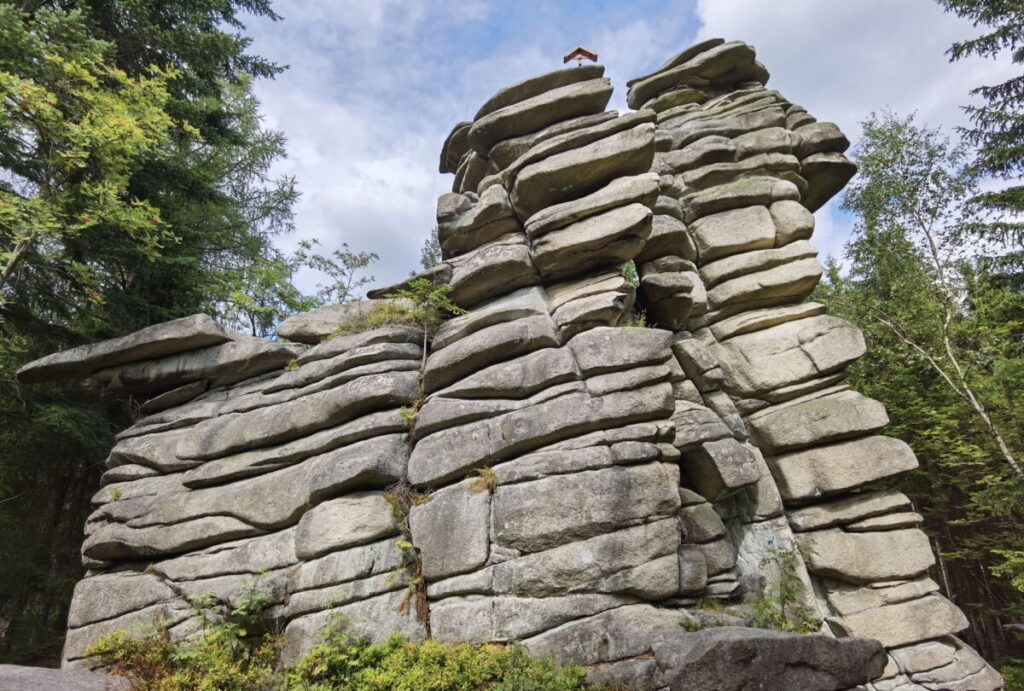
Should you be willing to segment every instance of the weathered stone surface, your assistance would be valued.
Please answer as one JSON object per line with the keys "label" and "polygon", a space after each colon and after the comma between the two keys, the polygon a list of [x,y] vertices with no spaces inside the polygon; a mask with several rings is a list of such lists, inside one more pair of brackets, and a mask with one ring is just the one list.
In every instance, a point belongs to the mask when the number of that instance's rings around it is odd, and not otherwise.
{"label": "weathered stone surface", "polygon": [[604,267],[616,267],[636,256],[651,233],[652,212],[647,206],[635,203],[596,215],[557,230],[550,231],[532,243],[532,255],[535,263],[542,276],[549,280],[563,279]]}
{"label": "weathered stone surface", "polygon": [[702,503],[680,509],[679,514],[682,539],[688,543],[701,543],[723,538],[726,534],[726,529],[719,515],[709,503]]}
{"label": "weathered stone surface", "polygon": [[[667,464],[654,463],[640,466],[616,467],[553,477],[497,488],[493,501],[494,540],[499,544],[528,552],[537,552],[576,540],[586,538],[656,516],[667,516],[679,508],[678,469]],[[566,502],[559,497],[585,497],[585,501]]]}
{"label": "weathered stone surface", "polygon": [[480,154],[486,156],[494,144],[500,141],[533,132],[562,120],[602,112],[611,96],[612,88],[609,80],[599,78],[565,85],[495,110],[475,120],[468,133],[468,144]]}
{"label": "weathered stone surface", "polygon": [[795,261],[817,256],[817,249],[808,241],[797,241],[783,247],[752,251],[730,256],[705,265],[700,269],[700,274],[707,287],[711,287],[729,279],[740,277],[745,274],[763,271]]}
{"label": "weathered stone surface", "polygon": [[645,604],[636,604],[617,608],[604,613],[574,621],[523,641],[523,645],[535,656],[551,656],[560,664],[572,663],[590,665],[635,657],[651,653],[661,641],[674,635],[681,630],[683,622],[691,621],[692,617],[680,612],[655,608]]}
{"label": "weathered stone surface", "polygon": [[439,327],[432,340],[432,350],[438,351],[470,335],[487,327],[505,323],[528,317],[545,316],[549,313],[546,292],[542,287],[531,287],[512,291],[500,297],[477,306],[467,313],[447,320]]}
{"label": "weathered stone surface", "polygon": [[[428,594],[434,598],[466,594],[497,594],[541,598],[567,593],[588,592],[629,595],[657,599],[671,595],[678,589],[678,574],[673,560],[680,540],[674,519],[668,518],[602,534],[543,551],[525,555],[492,565],[469,574],[451,578],[429,585]],[[673,557],[667,564],[663,557]]]}
{"label": "weathered stone surface", "polygon": [[830,606],[838,615],[846,615],[919,598],[939,590],[938,584],[930,578],[920,576],[920,578],[883,587],[878,584],[866,587],[830,580],[826,582],[825,593]]}
{"label": "weathered stone surface", "polygon": [[895,647],[952,634],[964,629],[970,624],[963,613],[953,604],[939,595],[930,595],[901,603],[862,611],[851,615],[829,618],[830,623],[845,636],[876,639],[887,647]]}
{"label": "weathered stone surface", "polygon": [[718,213],[701,218],[691,224],[690,229],[697,251],[699,259],[702,264],[718,258],[741,252],[757,249],[765,249],[773,247],[775,242],[775,227],[768,209],[763,206],[749,206],[744,208]]}
{"label": "weathered stone surface", "polygon": [[905,511],[867,518],[846,525],[844,529],[850,532],[869,532],[891,530],[920,526],[924,520],[922,515],[912,511]]}
{"label": "weathered stone surface", "polygon": [[[439,391],[436,395],[451,398],[474,399],[496,398],[507,399],[519,399],[560,383],[575,380],[579,376],[574,359],[568,349],[558,348],[545,348],[520,357],[484,368]],[[431,397],[424,406],[424,410],[438,399]]]}
{"label": "weathered stone surface", "polygon": [[754,76],[754,49],[740,41],[733,41],[710,48],[675,66],[631,82],[627,100],[630,107],[636,108],[659,93],[680,83],[691,77],[698,77],[705,80],[713,80],[729,73],[736,73],[737,81],[745,81]]}
{"label": "weathered stone surface", "polygon": [[177,596],[175,592],[154,575],[128,572],[93,576],[82,580],[77,584],[68,616],[68,626],[77,628],[94,622],[113,618],[160,603],[174,600]]}
{"label": "weathered stone surface", "polygon": [[343,446],[369,438],[405,432],[408,428],[408,422],[402,418],[400,410],[392,409],[362,416],[336,427],[313,433],[301,438],[275,446],[245,451],[205,462],[185,472],[182,477],[182,485],[191,488],[198,488],[221,484],[225,482],[267,473]]}
{"label": "weathered stone surface", "polygon": [[789,511],[788,518],[791,526],[798,532],[805,532],[849,523],[873,516],[877,516],[909,507],[911,502],[904,494],[895,490],[879,490],[854,495],[829,502],[819,503],[805,508]]}
{"label": "weathered stone surface", "polygon": [[558,70],[522,80],[501,89],[483,104],[475,115],[474,120],[479,119],[495,111],[559,88],[572,84],[601,78],[604,73],[604,67],[600,65],[581,65],[581,66]]}
{"label": "weathered stone surface", "polygon": [[935,563],[928,538],[922,531],[914,529],[890,531],[875,533],[847,533],[835,528],[797,534],[796,539],[809,556],[807,561],[808,569],[814,574],[854,583],[866,583],[911,578],[924,572]]}
{"label": "weathered stone surface", "polygon": [[155,396],[147,400],[140,406],[139,411],[144,414],[150,414],[184,404],[203,393],[209,388],[209,381],[202,380],[190,383]]}
{"label": "weathered stone surface", "polygon": [[305,313],[290,316],[280,322],[276,328],[277,335],[286,340],[315,345],[319,343],[341,326],[352,322],[371,313],[379,305],[391,303],[403,304],[402,302],[390,299],[374,300],[357,300],[350,302],[324,306]]}
{"label": "weathered stone surface", "polygon": [[135,558],[155,555],[176,553],[198,549],[214,544],[259,534],[259,529],[232,517],[204,517],[171,525],[154,525],[137,529],[118,523],[107,524],[86,538],[82,546],[83,556],[104,561],[129,560]]}
{"label": "weathered stone surface", "polygon": [[208,459],[234,451],[283,442],[338,424],[374,410],[405,405],[416,397],[419,386],[418,377],[415,372],[397,372],[359,378],[334,389],[302,397],[280,405],[214,419],[198,424],[192,433],[178,442],[177,457]]}
{"label": "weathered stone surface", "polygon": [[885,651],[876,641],[834,638],[822,635],[802,635],[768,630],[731,627],[717,627],[693,633],[681,632],[660,642],[655,649],[655,658],[664,673],[667,684],[673,689],[719,689],[723,690],[764,689],[800,689],[826,691],[838,691],[871,681],[881,675],[886,663]]}
{"label": "weathered stone surface", "polygon": [[336,624],[335,614],[344,616],[349,632],[355,636],[366,637],[378,643],[395,632],[414,640],[425,638],[427,634],[425,626],[418,618],[415,607],[401,607],[406,592],[402,589],[349,604],[300,617],[291,621],[285,629],[281,653],[281,664],[288,666],[296,664],[302,656],[320,641],[320,633],[325,627]]}
{"label": "weathered stone surface", "polygon": [[918,464],[914,453],[906,443],[894,438],[879,436],[870,436],[855,440],[769,457],[768,462],[783,498],[788,501],[802,501],[855,488],[878,479],[916,468]]}
{"label": "weathered stone surface", "polygon": [[523,168],[516,179],[512,194],[512,202],[520,218],[529,218],[540,209],[594,192],[618,177],[643,174],[649,170],[654,155],[654,125],[644,124],[575,149],[557,154]]}
{"label": "weathered stone surface", "polygon": [[559,597],[550,597],[538,599],[503,596],[495,597],[447,598],[431,606],[431,633],[437,639],[448,642],[462,641],[479,642],[518,640],[558,626],[568,621],[618,607],[631,601],[616,596],[593,594],[575,594]]}
{"label": "weathered stone surface", "polygon": [[322,503],[305,513],[298,523],[295,541],[297,557],[304,560],[319,556],[329,552],[375,541],[398,533],[398,527],[390,504],[380,493],[358,493]]}
{"label": "weathered stone surface", "polygon": [[696,259],[696,251],[692,237],[684,223],[678,219],[664,214],[653,215],[650,234],[643,249],[635,258],[640,262],[649,262],[671,254],[690,260]]}
{"label": "weathered stone surface", "polygon": [[65,640],[62,656],[66,668],[69,662],[85,658],[87,649],[100,637],[116,631],[124,631],[134,636],[141,636],[149,632],[160,622],[165,622],[169,625],[177,624],[190,616],[193,607],[182,598],[172,602],[154,605],[122,616],[98,622],[79,628],[69,628]]}
{"label": "weathered stone surface", "polygon": [[0,667],[0,687],[8,691],[45,691],[49,689],[64,691],[129,691],[134,687],[129,678],[91,671],[66,669],[62,670],[3,664]]}
{"label": "weathered stone surface", "polygon": [[422,343],[423,338],[421,329],[409,326],[388,326],[330,339],[306,351],[297,358],[297,363],[300,367],[312,361],[333,358],[359,348],[382,343]]}
{"label": "weathered stone surface", "polygon": [[424,579],[434,580],[473,570],[485,563],[489,553],[490,510],[491,496],[482,479],[466,481],[430,494],[430,501],[411,507],[409,514],[409,523],[413,542],[419,551]]}
{"label": "weathered stone surface", "polygon": [[294,545],[294,527],[266,535],[224,544],[215,547],[160,561],[152,570],[170,581],[181,581],[230,575],[249,574],[278,570],[295,564],[297,560]]}
{"label": "weathered stone surface", "polygon": [[773,177],[748,177],[689,194],[682,200],[685,216],[684,221],[690,222],[701,217],[729,210],[740,209],[755,205],[769,205],[782,200],[800,200],[800,189],[792,182]]}
{"label": "weathered stone surface", "polygon": [[808,302],[795,305],[790,305],[745,311],[737,315],[720,320],[710,326],[711,331],[717,340],[722,341],[743,334],[749,333],[790,321],[825,314],[826,310],[825,306],[818,303]]}
{"label": "weathered stone surface", "polygon": [[635,176],[619,177],[597,191],[577,199],[547,207],[532,215],[525,223],[527,236],[533,240],[553,230],[564,227],[588,217],[618,207],[637,203],[650,207],[657,197],[658,187],[658,178],[653,172]]}
{"label": "weathered stone surface", "polygon": [[169,390],[197,380],[210,379],[215,384],[234,383],[270,371],[283,368],[287,363],[302,353],[302,346],[247,337],[237,338],[222,344],[170,355],[157,359],[138,361],[117,365],[92,373],[94,379],[112,389],[140,390],[148,392]]}
{"label": "weathered stone surface", "polygon": [[744,445],[732,438],[727,438],[716,441],[707,441],[690,454],[681,466],[682,471],[686,484],[711,501],[718,501],[734,493],[741,488],[754,483],[759,479],[754,456]]}
{"label": "weathered stone surface", "polygon": [[510,233],[453,260],[453,267],[450,283],[452,290],[449,296],[458,306],[467,308],[525,286],[535,285],[540,282],[531,259],[525,236],[521,233]]}
{"label": "weathered stone surface", "polygon": [[779,266],[756,272],[725,281],[708,290],[707,296],[709,309],[714,310],[749,302],[753,306],[762,306],[798,300],[808,296],[820,279],[823,269],[817,258],[804,258]]}
{"label": "weathered stone surface", "polygon": [[319,558],[305,561],[289,574],[289,592],[297,592],[332,585],[383,574],[391,574],[406,563],[407,557],[394,539],[385,539],[380,541],[332,552]]}
{"label": "weathered stone surface", "polygon": [[161,357],[214,345],[231,340],[231,336],[210,317],[204,314],[199,314],[151,326],[125,336],[82,346],[50,355],[26,364],[18,370],[17,377],[23,384],[87,376],[105,367]]}
{"label": "weathered stone surface", "polygon": [[776,247],[780,247],[799,240],[811,238],[814,227],[814,216],[804,205],[794,200],[785,200],[776,202],[769,207],[770,213],[776,229]]}
{"label": "weathered stone surface", "polygon": [[776,325],[754,333],[736,336],[718,345],[714,350],[725,373],[729,392],[742,397],[751,397],[842,369],[863,355],[866,348],[861,331],[845,320],[828,315],[822,315]]}
{"label": "weathered stone surface", "polygon": [[[460,213],[451,213],[452,218],[441,218],[446,212],[441,199],[438,206],[438,239],[445,256],[449,258],[463,254],[486,243],[499,238],[507,233],[522,230],[519,221],[515,216],[506,190],[501,185],[494,185],[483,191],[477,201],[472,203]],[[466,199],[462,194],[457,196]]]}
{"label": "weathered stone surface", "polygon": [[450,479],[470,469],[492,464],[501,459],[588,431],[632,423],[666,418],[673,409],[671,386],[665,383],[637,391],[619,392],[597,397],[579,393],[570,393],[540,404],[488,419],[433,433],[419,440],[409,459],[408,479],[415,486],[431,485]]}
{"label": "weathered stone surface", "polygon": [[676,434],[673,443],[678,449],[685,452],[695,449],[705,442],[722,440],[732,437],[732,433],[719,416],[704,405],[682,400],[675,401],[672,420],[676,427]]}
{"label": "weathered stone surface", "polygon": [[452,130],[443,144],[440,156],[439,173],[455,173],[463,156],[468,150],[468,133],[471,122],[459,122]]}
{"label": "weathered stone surface", "polygon": [[466,375],[476,371],[496,361],[542,348],[559,345],[550,316],[543,316],[529,317],[487,327],[468,336],[434,353],[428,358],[423,380],[425,390],[431,392],[452,384]]}
{"label": "weathered stone surface", "polygon": [[618,370],[623,368],[662,363],[671,356],[672,333],[666,330],[631,327],[620,327],[616,328],[597,328],[578,335],[567,344],[575,358],[580,371],[587,376]]}
{"label": "weathered stone surface", "polygon": [[856,172],[857,166],[840,153],[828,152],[812,154],[801,161],[801,175],[808,181],[808,187],[802,199],[802,203],[812,212],[820,208],[846,185]]}
{"label": "weathered stone surface", "polygon": [[759,447],[772,454],[791,449],[840,440],[853,436],[873,432],[888,424],[888,418],[883,405],[854,391],[845,391],[774,406],[750,415],[746,421]]}

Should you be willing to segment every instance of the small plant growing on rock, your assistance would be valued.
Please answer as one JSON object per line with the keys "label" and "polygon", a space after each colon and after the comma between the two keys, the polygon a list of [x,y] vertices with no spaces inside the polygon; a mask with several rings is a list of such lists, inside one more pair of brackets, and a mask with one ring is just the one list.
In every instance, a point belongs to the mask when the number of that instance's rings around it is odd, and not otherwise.
{"label": "small plant growing on rock", "polygon": [[751,604],[753,623],[754,627],[775,629],[796,633],[809,633],[817,631],[819,626],[812,612],[807,608],[799,605],[804,593],[804,584],[797,573],[801,562],[799,553],[792,547],[776,546],[769,549],[761,562],[762,569],[770,572],[775,571],[779,576],[775,579],[763,579]]}
{"label": "small plant growing on rock", "polygon": [[453,287],[446,284],[438,284],[426,278],[417,278],[409,282],[405,288],[401,288],[387,295],[388,298],[405,299],[412,303],[409,313],[411,321],[421,328],[423,333],[423,358],[421,370],[425,366],[430,340],[444,321],[452,316],[463,315],[467,312],[452,302],[449,296]]}
{"label": "small plant growing on rock", "polygon": [[470,490],[476,492],[492,492],[497,488],[498,484],[497,476],[492,468],[488,467],[476,469],[477,476],[472,480],[469,485]]}

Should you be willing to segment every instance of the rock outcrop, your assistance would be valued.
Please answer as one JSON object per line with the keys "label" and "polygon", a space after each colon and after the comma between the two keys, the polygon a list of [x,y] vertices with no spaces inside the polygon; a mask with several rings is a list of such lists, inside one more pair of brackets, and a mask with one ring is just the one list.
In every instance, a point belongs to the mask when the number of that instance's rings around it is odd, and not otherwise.
{"label": "rock outcrop", "polygon": [[[120,434],[86,528],[83,558],[89,571],[74,593],[64,658],[69,667],[88,667],[87,644],[108,630],[137,630],[157,618],[170,622],[172,636],[187,636],[195,622],[187,598],[204,592],[230,604],[257,575],[273,596],[269,614],[284,626],[285,662],[296,661],[335,612],[375,639],[394,632],[449,641],[521,641],[531,651],[588,666],[593,678],[634,688],[973,689],[1000,689],[1000,676],[956,636],[968,623],[927,576],[934,556],[907,497],[870,484],[917,466],[910,447],[880,433],[889,420],[882,405],[850,389],[843,371],[866,350],[860,331],[806,299],[823,273],[812,244],[813,213],[854,175],[843,134],[765,86],[769,74],[745,43],[712,40],[682,51],[653,73],[629,82],[630,114],[604,112],[612,89],[598,65],[536,76],[502,90],[447,137],[439,170],[455,173],[453,191],[438,200],[437,217],[443,262],[423,275],[452,286],[451,298],[466,310],[434,334],[422,371],[422,334],[410,326],[385,327],[318,342],[352,311],[333,308],[287,321],[280,334],[302,344],[256,341],[225,333],[200,315],[31,363],[21,371],[24,381],[81,375],[149,398],[137,423]],[[710,603],[749,604],[781,577],[802,583],[802,594],[786,611],[815,636],[736,627],[744,618],[707,612]],[[647,314],[648,327],[623,324],[637,309]],[[622,272],[633,262],[638,286]]]}

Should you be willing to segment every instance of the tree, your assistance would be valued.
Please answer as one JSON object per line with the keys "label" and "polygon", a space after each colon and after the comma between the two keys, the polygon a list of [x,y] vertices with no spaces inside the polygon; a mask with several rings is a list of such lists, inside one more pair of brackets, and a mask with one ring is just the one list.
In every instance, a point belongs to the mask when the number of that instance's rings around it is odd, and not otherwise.
{"label": "tree", "polygon": [[86,289],[93,300],[99,299],[90,265],[76,261],[62,266],[56,256],[64,252],[66,240],[104,224],[140,246],[141,251],[152,256],[171,236],[159,219],[159,213],[149,202],[133,197],[126,189],[129,177],[143,155],[165,145],[173,122],[165,110],[168,99],[167,83],[177,72],[153,67],[149,76],[132,77],[105,61],[113,46],[86,36],[81,11],[44,10],[30,16],[9,5],[0,5],[0,126],[0,167],[4,181],[0,186],[0,301],[4,298],[20,271],[38,271],[42,283],[52,283],[58,270]]}
{"label": "tree", "polygon": [[443,257],[440,245],[437,226],[434,226],[429,236],[425,240],[420,252],[420,263],[422,270],[427,270],[442,262]]}
{"label": "tree", "polygon": [[936,544],[943,586],[972,618],[974,642],[991,658],[1016,652],[1014,639],[1001,626],[1022,614],[1019,595],[1011,587],[1013,557],[1024,547],[1018,528],[1024,509],[1024,487],[1018,461],[1024,442],[1024,405],[1019,394],[1024,378],[1024,300],[990,258],[980,254],[964,228],[977,221],[978,210],[965,202],[976,194],[978,182],[969,169],[970,150],[953,145],[938,132],[887,112],[864,121],[864,137],[855,151],[860,173],[845,193],[843,207],[856,214],[854,233],[846,247],[847,273],[832,261],[816,298],[863,328],[869,344],[868,354],[849,370],[859,389],[885,403],[892,421],[889,432],[912,444],[922,468],[900,484],[925,517],[925,528]]}
{"label": "tree", "polygon": [[[103,56],[71,75],[83,102],[91,85],[110,107],[132,115],[155,114],[156,105],[170,124],[160,141],[138,148],[130,165],[106,168],[127,175],[113,189],[124,213],[83,214],[85,195],[54,205],[67,218],[89,226],[50,225],[15,262],[0,305],[0,539],[5,556],[0,566],[0,661],[54,662],[63,638],[71,589],[82,573],[79,553],[82,530],[114,433],[131,422],[131,407],[75,383],[19,388],[13,372],[26,361],[82,343],[127,333],[143,326],[205,310],[233,326],[264,334],[282,312],[306,300],[290,284],[291,270],[273,245],[275,237],[292,229],[293,179],[270,175],[271,165],[284,154],[284,137],[263,127],[250,80],[277,74],[281,68],[250,53],[239,17],[245,14],[277,20],[267,0],[200,0],[141,3],[124,0],[83,0],[63,15],[61,0],[1,0],[0,71],[44,84],[42,69],[53,71],[58,63],[38,63],[20,58],[39,46],[24,38],[28,28],[59,16],[75,16],[54,29],[42,48],[72,66],[79,57]],[[0,128],[0,151],[11,153],[10,163],[32,171],[46,168],[44,152],[6,125]],[[21,177],[0,173],[4,193],[36,193]],[[109,96],[127,94],[123,86],[149,96],[153,111],[145,111],[146,100],[115,103]],[[0,251],[13,253],[18,239],[3,236]],[[127,224],[129,212],[157,223]],[[75,104],[61,80],[60,103]],[[80,112],[70,107],[62,113],[74,124]],[[98,174],[92,163],[78,177]],[[150,209],[133,204],[143,199]]]}
{"label": "tree", "polygon": [[[972,170],[977,174],[993,176],[1016,182],[1000,190],[976,193],[974,201],[999,214],[997,218],[976,221],[968,230],[977,236],[994,240],[1011,250],[1011,260],[1019,266],[1024,260],[1024,222],[1009,218],[1024,213],[1024,185],[1019,184],[1019,179],[1024,172],[1024,75],[1017,75],[1001,83],[976,86],[970,93],[981,98],[983,104],[965,106],[971,125],[960,129],[965,141],[978,149]],[[975,27],[985,27],[985,32],[977,37],[954,43],[948,52],[952,62],[972,56],[994,58],[1008,53],[1014,65],[1024,65],[1024,8],[1018,0],[937,0],[945,9],[973,22]]]}
{"label": "tree", "polygon": [[375,280],[373,276],[361,276],[360,272],[380,257],[374,252],[352,252],[347,243],[342,243],[341,250],[336,250],[326,257],[313,251],[318,241],[312,241],[301,241],[295,255],[295,265],[304,266],[326,275],[330,279],[329,283],[317,285],[316,298],[320,304],[335,303],[344,303],[358,297],[359,289]]}

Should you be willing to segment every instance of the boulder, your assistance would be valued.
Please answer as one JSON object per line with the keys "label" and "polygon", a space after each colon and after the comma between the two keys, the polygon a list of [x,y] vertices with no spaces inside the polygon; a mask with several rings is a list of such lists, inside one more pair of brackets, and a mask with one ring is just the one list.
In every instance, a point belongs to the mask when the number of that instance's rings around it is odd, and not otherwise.
{"label": "boulder", "polygon": [[540,273],[548,280],[564,279],[605,267],[616,267],[633,258],[639,253],[651,232],[652,211],[642,204],[635,203],[593,216],[560,229],[551,231],[532,242],[532,258]]}
{"label": "boulder", "polygon": [[233,337],[206,314],[198,314],[151,326],[121,337],[106,340],[55,353],[22,366],[17,373],[17,379],[25,384],[87,376],[101,369],[127,363],[163,357],[227,342]]}
{"label": "boulder", "polygon": [[838,639],[823,635],[802,635],[769,630],[733,627],[718,627],[692,633],[680,632],[659,642],[655,649],[655,658],[669,687],[673,689],[714,689],[723,691],[757,689],[797,689],[809,691],[839,691],[870,682],[881,675],[887,661],[885,651],[877,641],[858,639]]}
{"label": "boulder", "polygon": [[398,304],[409,307],[408,301],[390,299],[372,300],[361,300],[357,299],[350,302],[324,306],[302,314],[293,315],[278,323],[276,330],[278,336],[290,341],[314,345],[318,344],[337,330],[342,325],[351,323],[369,314],[378,306],[384,304]]}
{"label": "boulder", "polygon": [[[526,552],[537,552],[576,540],[594,536],[639,520],[648,520],[656,516],[668,516],[679,508],[678,471],[674,466],[658,463],[637,466],[615,467],[546,478],[497,488],[493,501],[493,528],[495,543]],[[564,497],[577,497],[576,501],[565,501]]]}
{"label": "boulder", "polygon": [[491,496],[483,478],[466,481],[430,494],[427,502],[413,506],[408,513],[412,541],[420,555],[423,578],[431,581],[476,569],[486,562],[489,554],[490,508]]}
{"label": "boulder", "polygon": [[604,67],[600,65],[581,65],[581,66],[563,69],[528,78],[505,87],[501,89],[485,102],[474,116],[475,121],[495,111],[568,85],[598,79],[604,75]]}
{"label": "boulder", "polygon": [[746,421],[755,441],[762,450],[771,455],[784,451],[812,445],[818,445],[876,431],[889,423],[888,417],[882,404],[853,391],[842,391],[773,406],[750,415]]}
{"label": "boulder", "polygon": [[783,499],[787,501],[803,501],[852,489],[876,480],[916,468],[918,464],[916,457],[910,447],[902,440],[881,436],[867,436],[859,439],[788,453],[771,456],[767,459]]}
{"label": "boulder", "polygon": [[723,282],[707,291],[708,308],[714,310],[748,304],[755,306],[762,306],[800,300],[809,295],[820,280],[824,268],[815,257],[801,259],[768,269],[754,272]]}
{"label": "boulder", "polygon": [[65,691],[130,691],[133,687],[131,680],[125,677],[83,670],[62,669],[62,670],[4,664],[0,664],[0,687],[8,691],[43,691],[50,689]]}
{"label": "boulder", "polygon": [[601,188],[616,178],[642,174],[650,169],[654,152],[654,125],[643,124],[581,147],[553,155],[523,168],[516,178],[512,194],[512,202],[520,218],[528,218],[543,208],[584,196]]}
{"label": "boulder", "polygon": [[753,333],[736,336],[717,345],[714,350],[724,371],[728,390],[739,397],[755,397],[765,393],[842,369],[862,356],[866,349],[864,338],[859,329],[845,320],[828,315],[822,315],[776,325]]}
{"label": "boulder", "polygon": [[744,208],[721,212],[701,218],[691,224],[690,231],[696,248],[700,263],[705,264],[715,259],[739,252],[773,247],[775,242],[775,227],[768,209],[763,206],[749,206]]}
{"label": "boulder", "polygon": [[478,200],[467,205],[460,205],[457,211],[448,211],[445,207],[445,196],[451,197],[456,195],[443,195],[438,204],[438,240],[446,258],[458,256],[499,238],[508,233],[520,231],[521,227],[512,209],[507,191],[501,185],[494,185],[483,191]]}
{"label": "boulder", "polygon": [[813,154],[801,160],[801,175],[807,180],[808,186],[801,201],[812,212],[820,208],[846,185],[855,174],[857,169],[856,165],[840,153],[831,152]]}
{"label": "boulder", "polygon": [[702,80],[710,81],[730,73],[735,74],[736,81],[748,81],[758,73],[754,70],[755,53],[752,47],[740,41],[734,41],[715,46],[701,52],[674,67],[664,69],[649,76],[639,78],[628,83],[629,87],[627,102],[631,108],[636,108],[658,94],[686,81],[686,79],[696,77]]}
{"label": "boulder", "polygon": [[533,132],[566,119],[602,112],[611,96],[612,88],[609,79],[598,78],[561,86],[492,111],[475,120],[471,126],[468,135],[469,146],[484,157],[497,142]]}
{"label": "boulder", "polygon": [[706,441],[694,451],[690,453],[681,467],[687,485],[695,490],[710,501],[718,501],[727,497],[743,487],[750,485],[758,481],[759,477],[754,456],[747,447],[731,437],[715,441]]}
{"label": "boulder", "polygon": [[969,623],[964,614],[952,603],[937,593],[916,599],[866,610],[845,616],[837,616],[829,619],[830,624],[845,636],[876,639],[887,647],[896,647],[953,634],[968,627]]}
{"label": "boulder", "polygon": [[170,355],[157,359],[143,360],[110,367],[92,373],[92,378],[113,390],[125,389],[131,391],[154,392],[167,391],[198,380],[208,379],[215,385],[231,384],[271,371],[283,368],[303,353],[303,346],[280,341],[274,342],[261,339],[245,337],[208,347]]}
{"label": "boulder", "polygon": [[304,514],[298,524],[295,539],[296,553],[299,559],[307,560],[329,552],[375,541],[399,533],[392,505],[379,493],[356,493],[319,504]]}
{"label": "boulder", "polygon": [[911,578],[926,572],[935,562],[927,536],[920,530],[910,529],[869,533],[849,533],[834,528],[810,532],[798,533],[795,537],[806,555],[808,569],[813,574],[853,583],[868,583]]}
{"label": "boulder", "polygon": [[911,502],[904,494],[895,490],[878,490],[857,494],[828,502],[822,502],[803,508],[792,510],[787,514],[790,524],[796,532],[803,532],[847,524],[867,518],[877,516],[909,507]]}
{"label": "boulder", "polygon": [[532,241],[551,231],[561,228],[594,215],[617,207],[635,204],[651,206],[656,198],[658,187],[658,177],[652,173],[646,173],[642,175],[615,178],[609,184],[594,192],[583,197],[544,208],[531,216],[526,222],[526,233]]}

